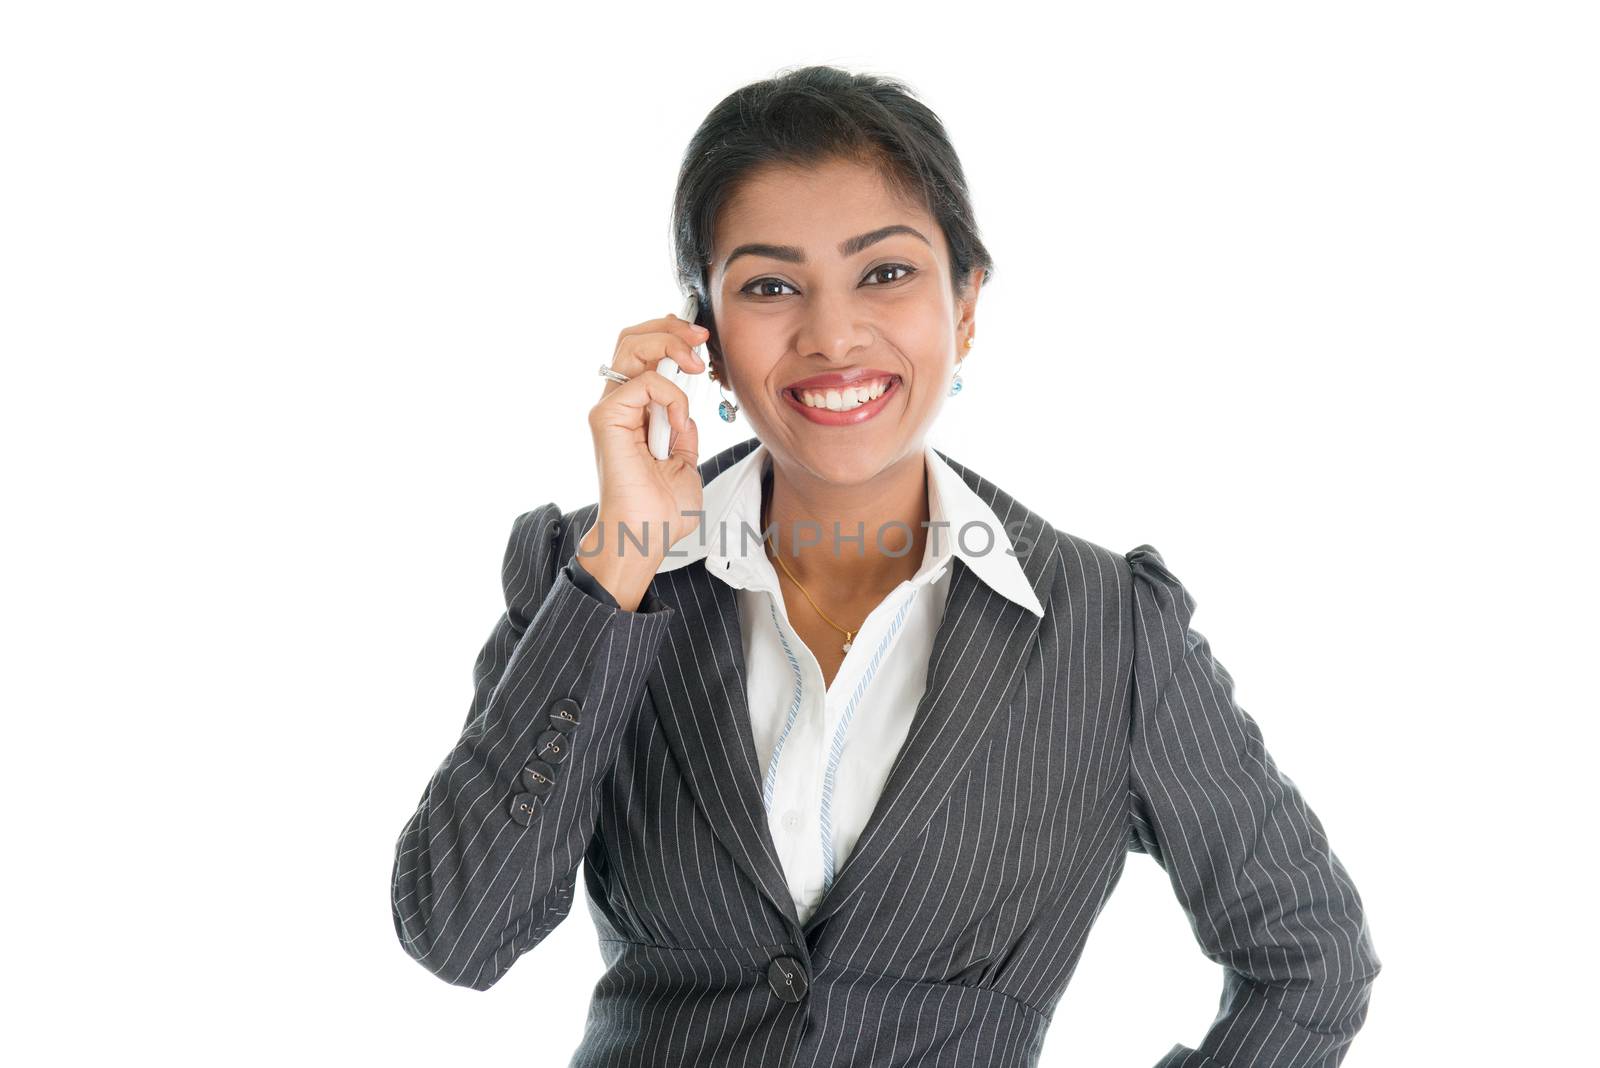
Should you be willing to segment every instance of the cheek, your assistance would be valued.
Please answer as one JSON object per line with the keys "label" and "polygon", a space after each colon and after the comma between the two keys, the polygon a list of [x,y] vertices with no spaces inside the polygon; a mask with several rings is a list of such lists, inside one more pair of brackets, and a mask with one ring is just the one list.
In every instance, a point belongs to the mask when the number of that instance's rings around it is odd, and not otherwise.
{"label": "cheek", "polygon": [[731,322],[718,321],[718,335],[721,373],[725,376],[724,385],[731,391],[742,387],[746,393],[757,391],[770,378],[783,350],[783,332],[768,328],[758,320],[740,320],[735,316]]}
{"label": "cheek", "polygon": [[953,373],[957,352],[952,332],[935,325],[931,326],[924,320],[913,329],[898,336],[898,349],[910,363],[913,373],[918,380],[942,380]]}
{"label": "cheek", "polygon": [[930,288],[916,294],[916,299],[908,299],[886,309],[885,325],[899,341],[903,352],[920,365],[931,361],[948,360],[952,351],[954,334],[953,309]]}

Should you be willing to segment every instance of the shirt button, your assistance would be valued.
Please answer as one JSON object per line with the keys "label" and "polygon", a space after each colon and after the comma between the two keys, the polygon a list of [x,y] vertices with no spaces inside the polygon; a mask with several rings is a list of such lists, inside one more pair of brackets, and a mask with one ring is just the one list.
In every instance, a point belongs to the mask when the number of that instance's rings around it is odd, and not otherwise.
{"label": "shirt button", "polygon": [[798,810],[789,810],[783,815],[782,820],[783,826],[787,829],[792,831],[797,830],[801,827],[801,818]]}
{"label": "shirt button", "polygon": [[768,969],[769,984],[779,998],[790,1003],[797,1003],[803,999],[806,993],[808,982],[800,962],[793,957],[781,956],[772,960]]}

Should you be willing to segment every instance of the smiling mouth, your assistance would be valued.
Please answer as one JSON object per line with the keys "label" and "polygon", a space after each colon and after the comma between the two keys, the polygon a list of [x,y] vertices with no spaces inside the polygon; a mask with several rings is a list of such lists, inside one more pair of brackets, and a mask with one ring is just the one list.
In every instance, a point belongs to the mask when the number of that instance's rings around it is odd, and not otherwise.
{"label": "smiling mouth", "polygon": [[782,391],[805,407],[836,412],[847,412],[860,407],[878,398],[895,383],[899,381],[899,375],[889,375],[845,387],[836,387],[813,389],[797,389],[788,386]]}

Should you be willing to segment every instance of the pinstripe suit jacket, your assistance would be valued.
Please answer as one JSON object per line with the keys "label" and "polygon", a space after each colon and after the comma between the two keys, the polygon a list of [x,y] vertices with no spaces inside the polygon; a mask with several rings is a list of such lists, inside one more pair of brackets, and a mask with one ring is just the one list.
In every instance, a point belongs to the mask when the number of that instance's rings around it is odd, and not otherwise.
{"label": "pinstripe suit jacket", "polygon": [[[1219,1014],[1197,1049],[1175,1043],[1158,1063],[1167,1068],[1278,1068],[1338,1065],[1363,1020],[1379,965],[1358,893],[1307,802],[1266,751],[1258,724],[1233,701],[1233,681],[1190,620],[1196,602],[1149,544],[1122,555],[1056,529],[979,474],[950,461],[1007,526],[1046,615],[1040,619],[988,588],[958,559],[916,717],[869,822],[814,915],[799,924],[761,804],[734,591],[698,566],[659,573],[636,613],[610,608],[575,583],[568,562],[598,505],[567,513],[548,503],[517,517],[502,566],[506,608],[474,665],[475,692],[461,737],[437,769],[396,844],[391,905],[403,948],[443,981],[486,990],[569,914],[580,863],[606,969],[594,990],[575,1066],[1034,1066],[1051,1016],[1130,851],[1147,853],[1164,868],[1204,954],[1225,968]],[[708,480],[758,444],[752,437],[700,465]]]}

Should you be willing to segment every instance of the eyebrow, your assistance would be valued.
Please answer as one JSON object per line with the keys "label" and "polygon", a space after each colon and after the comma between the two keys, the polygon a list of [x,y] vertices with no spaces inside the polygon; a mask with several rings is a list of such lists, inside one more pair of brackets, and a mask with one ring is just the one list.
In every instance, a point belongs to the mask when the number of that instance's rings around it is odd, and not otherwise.
{"label": "eyebrow", "polygon": [[[847,258],[853,256],[875,243],[897,234],[908,234],[915,237],[931,248],[932,244],[925,235],[911,226],[903,224],[892,224],[849,238],[838,246],[840,257]],[[804,250],[796,246],[761,243],[748,243],[739,246],[732,251],[724,262],[724,271],[739,257],[747,255],[762,256],[796,264],[805,264],[807,260]]]}

